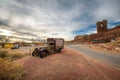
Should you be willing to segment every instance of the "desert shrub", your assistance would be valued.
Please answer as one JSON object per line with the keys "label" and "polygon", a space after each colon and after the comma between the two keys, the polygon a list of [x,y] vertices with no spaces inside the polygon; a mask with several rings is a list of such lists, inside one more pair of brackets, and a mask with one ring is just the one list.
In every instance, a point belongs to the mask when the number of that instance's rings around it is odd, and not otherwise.
{"label": "desert shrub", "polygon": [[18,53],[12,53],[14,54],[10,54],[10,57],[14,59],[18,59],[23,57],[25,55]]}
{"label": "desert shrub", "polygon": [[19,59],[23,57],[29,55],[27,54],[23,54],[15,52],[17,53],[10,53],[6,50],[0,50],[0,58],[4,58],[10,60],[14,60]]}
{"label": "desert shrub", "polygon": [[112,45],[119,47],[120,47],[120,42],[116,42]]}
{"label": "desert shrub", "polygon": [[28,55],[25,54],[17,53],[9,53],[7,57],[4,58],[11,61],[15,60],[20,59]]}
{"label": "desert shrub", "polygon": [[24,71],[21,65],[17,64],[5,59],[1,58],[0,59],[0,80],[19,80],[24,73],[23,71]]}
{"label": "desert shrub", "polygon": [[8,56],[8,51],[4,50],[0,50],[0,58],[4,58]]}

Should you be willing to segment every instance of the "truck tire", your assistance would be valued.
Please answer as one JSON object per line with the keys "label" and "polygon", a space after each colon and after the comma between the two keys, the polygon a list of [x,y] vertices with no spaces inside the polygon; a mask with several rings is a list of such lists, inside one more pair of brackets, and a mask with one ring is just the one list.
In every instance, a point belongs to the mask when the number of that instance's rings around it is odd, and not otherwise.
{"label": "truck tire", "polygon": [[47,52],[44,50],[45,51],[41,51],[39,55],[42,59],[43,58],[47,56]]}
{"label": "truck tire", "polygon": [[58,51],[58,53],[61,53],[62,52],[61,49],[62,51],[61,47]]}
{"label": "truck tire", "polygon": [[32,56],[37,56],[38,54],[38,48],[35,48],[33,52],[32,51]]}

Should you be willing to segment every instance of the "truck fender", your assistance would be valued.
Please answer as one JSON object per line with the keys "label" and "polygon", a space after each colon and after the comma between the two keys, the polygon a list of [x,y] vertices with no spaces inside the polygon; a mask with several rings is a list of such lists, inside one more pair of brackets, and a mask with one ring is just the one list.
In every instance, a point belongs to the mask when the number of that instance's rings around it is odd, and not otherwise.
{"label": "truck fender", "polygon": [[42,49],[41,47],[40,52],[46,51],[44,52],[48,53],[50,52],[46,49]]}
{"label": "truck fender", "polygon": [[47,56],[48,55],[48,51],[45,49],[41,49],[39,53],[39,57],[43,58]]}

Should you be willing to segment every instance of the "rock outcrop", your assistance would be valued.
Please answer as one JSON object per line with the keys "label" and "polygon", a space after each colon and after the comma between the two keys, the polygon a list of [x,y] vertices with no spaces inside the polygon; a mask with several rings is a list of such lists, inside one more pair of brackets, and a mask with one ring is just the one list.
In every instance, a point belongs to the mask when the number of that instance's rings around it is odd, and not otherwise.
{"label": "rock outcrop", "polygon": [[120,25],[117,26],[111,29],[107,29],[107,20],[103,20],[101,23],[100,21],[96,23],[97,27],[97,33],[95,34],[93,34],[82,36],[79,35],[74,38],[74,42],[92,42],[94,40],[98,41],[101,40],[107,42],[109,42],[113,39],[117,39],[115,38],[120,37]]}
{"label": "rock outcrop", "polygon": [[97,33],[102,33],[108,31],[107,26],[107,20],[102,20],[104,21],[99,21],[96,23],[97,29]]}

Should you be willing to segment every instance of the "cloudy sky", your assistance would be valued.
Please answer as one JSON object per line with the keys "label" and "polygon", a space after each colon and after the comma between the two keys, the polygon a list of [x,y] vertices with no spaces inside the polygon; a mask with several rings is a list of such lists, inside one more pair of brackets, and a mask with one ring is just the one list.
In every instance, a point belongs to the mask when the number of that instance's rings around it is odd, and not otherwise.
{"label": "cloudy sky", "polygon": [[48,37],[62,37],[66,39],[64,40],[70,40],[74,39],[74,36],[77,35],[83,35],[87,34],[96,33],[96,23],[97,21],[101,21],[104,19],[108,20],[108,28],[111,28],[115,26],[120,24],[120,0],[0,0],[0,35],[5,35],[15,40],[31,40],[32,38],[38,40],[46,39]]}

